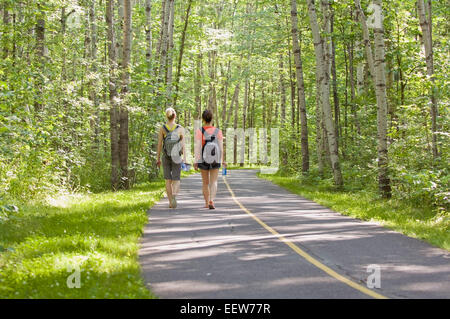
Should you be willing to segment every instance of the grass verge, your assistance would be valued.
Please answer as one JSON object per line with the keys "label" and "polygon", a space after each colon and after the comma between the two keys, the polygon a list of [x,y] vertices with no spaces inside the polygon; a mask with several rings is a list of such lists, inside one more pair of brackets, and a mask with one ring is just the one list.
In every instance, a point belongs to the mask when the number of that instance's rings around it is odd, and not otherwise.
{"label": "grass verge", "polygon": [[336,190],[329,186],[319,184],[293,177],[285,177],[274,175],[266,175],[258,174],[258,176],[274,183],[294,193],[314,201],[339,213],[363,220],[373,221],[408,236],[423,240],[435,246],[448,250],[450,250],[450,216],[445,213],[438,215],[433,211],[432,207],[420,207],[395,199],[386,200],[380,199],[376,193],[364,190],[354,191]]}
{"label": "grass verge", "polygon": [[[139,239],[147,220],[147,210],[164,195],[164,180],[140,184],[129,191],[107,192],[96,194],[78,194],[58,199],[47,205],[21,205],[18,211],[4,215],[0,220],[0,298],[155,298],[145,286],[141,274],[141,270],[138,260]],[[77,266],[80,271],[80,288],[69,288],[67,284],[70,275],[74,274]],[[71,277],[70,282],[76,282]]]}

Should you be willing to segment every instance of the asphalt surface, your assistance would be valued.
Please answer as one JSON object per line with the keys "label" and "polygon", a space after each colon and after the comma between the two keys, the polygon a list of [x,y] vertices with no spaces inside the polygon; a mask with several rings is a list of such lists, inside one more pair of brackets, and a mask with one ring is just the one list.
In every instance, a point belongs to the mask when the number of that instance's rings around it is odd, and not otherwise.
{"label": "asphalt surface", "polygon": [[[215,211],[203,208],[204,202],[201,190],[201,177],[196,174],[182,180],[177,209],[169,209],[167,199],[163,199],[149,210],[149,222],[144,231],[139,256],[144,278],[149,289],[160,298],[225,299],[267,298],[272,299],[331,298],[373,298],[365,293],[338,280],[303,258],[275,235],[262,226],[235,202],[220,175]],[[422,241],[408,237],[375,224],[347,217],[256,177],[256,171],[248,170],[228,171],[227,180],[238,201],[264,223],[312,257],[337,273],[367,289],[368,277],[374,272],[368,270],[368,265],[376,265],[380,271],[380,288],[372,288],[375,292],[389,298],[450,298],[450,252],[434,247]]]}

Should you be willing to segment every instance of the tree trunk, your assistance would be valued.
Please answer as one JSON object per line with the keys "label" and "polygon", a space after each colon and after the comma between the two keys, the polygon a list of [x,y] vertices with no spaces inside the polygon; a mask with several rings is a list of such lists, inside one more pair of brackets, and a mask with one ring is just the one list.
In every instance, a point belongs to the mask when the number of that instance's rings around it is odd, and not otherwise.
{"label": "tree trunk", "polygon": [[111,185],[113,190],[117,190],[119,187],[119,169],[120,165],[119,156],[119,134],[118,130],[119,112],[116,100],[117,98],[117,91],[116,87],[117,79],[116,72],[117,68],[114,23],[114,0],[107,0],[106,7],[107,39],[108,38],[109,77],[109,90],[110,112],[110,128],[111,150]]}
{"label": "tree trunk", "polygon": [[120,135],[119,140],[120,156],[121,178],[121,188],[125,189],[129,189],[130,185],[128,170],[128,147],[129,143],[128,122],[129,122],[128,109],[125,103],[129,91],[130,79],[131,44],[131,35],[132,37],[131,28],[131,0],[124,0],[124,13],[123,36],[123,50],[122,73],[122,102],[120,106]]}
{"label": "tree trunk", "polygon": [[369,65],[369,70],[372,76],[376,75],[375,74],[373,55],[372,51],[370,38],[369,34],[369,30],[367,25],[367,21],[363,11],[361,7],[360,0],[355,0],[355,2],[357,13],[357,19],[358,17],[362,27],[363,39],[366,54],[366,58]]}
{"label": "tree trunk", "polygon": [[[243,127],[245,133],[246,125],[247,113],[249,102],[249,79],[247,78],[245,82],[244,95],[244,100],[242,114],[242,129]],[[240,155],[243,155],[240,159],[240,166],[243,167],[244,165],[244,157],[245,157],[244,153],[245,147],[245,143],[242,143],[241,147],[241,151]]]}
{"label": "tree trunk", "polygon": [[224,125],[223,126],[225,131],[228,126],[228,122],[229,123],[231,118],[231,114],[233,113],[234,104],[238,105],[239,93],[240,88],[240,84],[238,83],[235,88],[232,100],[230,104],[230,107],[227,113],[226,121]]}
{"label": "tree trunk", "polygon": [[167,5],[169,0],[162,0],[161,11],[161,16],[160,18],[161,22],[159,38],[156,49],[156,57],[155,61],[160,61],[161,55],[161,51],[165,37],[164,32],[166,30],[164,26],[165,26],[166,10],[167,12],[166,5]]}
{"label": "tree trunk", "polygon": [[[375,27],[374,32],[375,55],[374,60],[374,66],[376,74],[376,90],[378,110],[378,125],[379,147],[378,153],[379,157],[379,188],[381,193],[384,198],[391,198],[391,190],[388,167],[388,156],[387,133],[387,113],[388,107],[387,100],[385,67],[385,52],[383,19],[382,15],[378,26]],[[382,1],[380,0],[375,0],[374,4],[379,6],[381,13]]]}
{"label": "tree trunk", "polygon": [[[424,0],[417,0],[420,25],[422,30],[422,36],[423,42],[425,49],[426,63],[427,67],[427,74],[432,83],[430,91],[431,106],[430,110],[431,120],[432,142],[432,150],[433,158],[436,159],[439,155],[438,145],[437,140],[437,124],[438,104],[435,92],[434,63],[433,60],[432,28],[432,20],[431,1],[428,2],[427,6],[425,6]],[[426,14],[428,10],[428,18]]]}
{"label": "tree trunk", "polygon": [[319,176],[324,177],[325,161],[325,153],[326,153],[325,149],[323,123],[323,115],[321,97],[320,93],[321,91],[320,87],[319,78],[320,77],[317,73],[318,71],[316,70],[316,150],[318,161],[318,168]]}
{"label": "tree trunk", "polygon": [[[89,15],[90,49],[90,53],[91,73],[94,74],[97,72],[97,27],[96,22],[95,3],[94,1],[90,3],[89,11]],[[91,76],[92,80],[89,81],[89,95],[94,107],[93,111],[93,115],[91,121],[91,128],[93,131],[94,137],[93,146],[93,150],[96,151],[99,149],[99,112],[98,108],[99,104],[97,94],[96,92],[97,90],[96,84],[93,76]]]}
{"label": "tree trunk", "polygon": [[[369,68],[373,69],[374,83],[377,102],[377,115],[378,147],[378,173],[379,191],[383,198],[391,198],[391,190],[388,167],[387,123],[387,112],[388,108],[387,101],[386,85],[385,64],[385,54],[384,35],[383,18],[382,14],[376,16],[374,31],[375,57],[367,48],[370,48],[370,39],[366,38],[369,34],[365,17],[359,0],[355,0],[355,4],[359,15],[363,30],[364,39],[366,46],[367,58],[374,64]],[[375,0],[373,5],[378,6],[378,13],[382,12],[382,0]]]}
{"label": "tree trunk", "polygon": [[45,14],[42,10],[40,5],[38,5],[38,16],[35,28],[36,42],[36,52],[37,62],[41,71],[39,75],[37,75],[36,84],[38,95],[38,99],[34,103],[35,112],[40,113],[43,108],[42,102],[43,94],[43,81],[42,74],[44,70],[45,64],[45,53],[46,49],[45,44]]}
{"label": "tree trunk", "polygon": [[208,108],[214,115],[214,122],[217,124],[219,121],[219,117],[217,111],[217,107],[216,84],[216,67],[217,51],[213,50],[208,53],[208,63],[209,79],[208,102]]}
{"label": "tree trunk", "polygon": [[146,40],[146,54],[147,72],[150,77],[153,73],[152,58],[152,27],[151,29],[152,24],[151,13],[152,5],[151,0],[146,0],[145,6],[146,20],[145,30]]}
{"label": "tree trunk", "polygon": [[222,110],[222,128],[225,128],[225,126],[227,111],[226,113],[227,107],[228,91],[230,79],[231,65],[231,61],[228,62],[228,63],[226,79],[223,81],[225,81],[224,86],[223,105]]}
{"label": "tree trunk", "polygon": [[342,150],[343,157],[345,160],[346,154],[345,150],[346,148],[348,136],[348,119],[347,115],[348,109],[349,100],[348,95],[349,71],[347,52],[344,48],[343,53],[344,53],[345,67],[345,94],[344,115],[344,123],[343,134],[340,135],[343,137],[342,142],[342,146],[344,146],[340,149]]}
{"label": "tree trunk", "polygon": [[[348,49],[349,61],[350,84],[351,88],[350,95],[351,107],[351,111],[354,123],[356,129],[356,133],[358,136],[361,135],[361,129],[358,114],[356,102],[355,78],[354,61],[354,43],[353,39],[352,39]],[[355,138],[356,143],[360,143],[359,142],[358,138]],[[353,9],[351,12],[352,19],[353,21]],[[357,46],[357,51],[358,53],[359,40]],[[370,46],[370,40],[369,43]],[[358,78],[358,74],[357,75]]]}
{"label": "tree trunk", "polygon": [[11,16],[6,1],[3,6],[3,27],[6,32],[3,32],[2,36],[3,54],[3,59],[6,59],[9,55],[9,50],[10,52],[9,45],[9,40],[10,42],[9,35],[9,30],[11,22]]}
{"label": "tree trunk", "polygon": [[167,57],[168,53],[169,29],[171,5],[174,0],[164,0],[164,13],[161,26],[162,30],[162,33],[160,41],[160,50],[159,71],[158,83],[164,82],[167,71]]}
{"label": "tree trunk", "polygon": [[202,108],[201,105],[201,56],[198,52],[198,54],[196,54],[196,65],[195,70],[196,70],[194,86],[195,98],[196,110],[195,119],[200,121],[201,117]]}
{"label": "tree trunk", "polygon": [[249,79],[247,78],[245,82],[244,95],[243,114],[242,112],[243,117],[242,120],[243,126],[242,126],[245,131],[246,127],[247,111],[248,108],[249,102]]}
{"label": "tree trunk", "polygon": [[324,39],[322,38],[317,20],[317,16],[315,6],[313,0],[307,0],[309,17],[310,17],[310,22],[313,35],[316,59],[317,69],[318,69],[320,93],[324,117],[324,122],[326,129],[329,149],[335,185],[339,187],[343,186],[343,180],[341,170],[336,137],[330,102],[330,88],[329,81],[330,77],[327,69],[326,60],[324,49]]}
{"label": "tree trunk", "polygon": [[[356,79],[357,84],[356,85],[357,89],[356,89],[358,97],[359,96],[363,95],[364,89],[364,63],[360,62],[358,62],[357,66],[356,77],[357,81]],[[361,43],[362,42],[358,41],[356,43],[356,51],[357,55],[360,55],[361,49]]]}
{"label": "tree trunk", "polygon": [[66,63],[67,55],[67,49],[65,45],[65,40],[67,24],[67,20],[69,16],[75,12],[75,10],[70,11],[72,12],[66,13],[66,7],[61,8],[61,39],[64,52],[63,56],[63,60],[61,68],[61,85],[64,83],[67,77]]}
{"label": "tree trunk", "polygon": [[291,18],[292,28],[291,28],[293,44],[293,50],[296,67],[297,90],[298,94],[298,101],[299,115],[301,123],[301,140],[302,162],[302,173],[305,174],[309,171],[309,156],[308,133],[307,121],[305,92],[303,74],[303,69],[301,55],[301,49],[299,43],[298,32],[298,28],[297,7],[296,0],[291,0]]}
{"label": "tree trunk", "polygon": [[167,96],[167,101],[170,103],[172,99],[171,98],[172,91],[173,67],[173,60],[174,42],[173,38],[174,32],[174,22],[175,0],[170,1],[170,11],[169,22],[168,37],[167,46],[168,44],[167,53],[167,69],[166,74]]}
{"label": "tree trunk", "polygon": [[252,96],[252,104],[250,116],[250,123],[249,127],[251,128],[255,128],[255,113],[256,95],[256,85],[257,79],[255,78],[253,83]]}
{"label": "tree trunk", "polygon": [[[331,39],[331,73],[332,77],[333,95],[334,109],[336,136],[337,141],[339,146],[340,135],[339,134],[340,104],[339,100],[337,83],[336,64],[336,54],[335,43],[332,35]],[[334,30],[334,10],[329,3],[330,15],[330,31],[333,36]]]}
{"label": "tree trunk", "polygon": [[177,70],[175,82],[175,91],[174,102],[174,106],[175,108],[177,102],[179,89],[179,84],[181,75],[182,63],[183,56],[184,52],[185,43],[187,32],[188,24],[189,22],[190,12],[192,4],[192,0],[189,0],[185,18],[184,25],[180,42],[180,49],[177,66]]}
{"label": "tree trunk", "polygon": [[281,125],[284,127],[286,119],[286,90],[285,73],[283,60],[283,56],[281,53],[280,56],[279,68],[280,82],[280,99],[281,119]]}
{"label": "tree trunk", "polygon": [[[238,125],[239,104],[238,96],[238,94],[236,97],[234,109],[234,126],[233,126],[235,130],[237,129]],[[234,164],[237,164],[237,137],[238,136],[234,135]],[[237,93],[239,93],[239,87],[237,90]]]}
{"label": "tree trunk", "polygon": [[295,75],[292,69],[292,57],[290,49],[289,52],[289,70],[290,76],[291,96],[291,123],[292,129],[294,132],[295,124],[295,110],[296,106],[295,104],[296,94],[296,90]]}
{"label": "tree trunk", "polygon": [[118,0],[117,13],[118,11],[118,22],[116,48],[116,55],[119,64],[122,63],[123,57],[123,38],[124,18],[124,0]]}

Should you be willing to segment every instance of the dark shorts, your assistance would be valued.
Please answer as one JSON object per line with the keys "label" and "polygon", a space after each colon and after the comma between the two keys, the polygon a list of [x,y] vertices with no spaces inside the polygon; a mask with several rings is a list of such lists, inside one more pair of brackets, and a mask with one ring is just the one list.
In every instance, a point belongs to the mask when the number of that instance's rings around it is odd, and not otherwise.
{"label": "dark shorts", "polygon": [[181,163],[178,164],[174,162],[168,157],[164,154],[162,157],[162,164],[164,175],[164,179],[167,180],[180,180],[181,172]]}
{"label": "dark shorts", "polygon": [[204,162],[203,163],[199,163],[198,166],[201,170],[205,170],[218,169],[222,166],[221,165],[220,163],[213,164],[209,164]]}

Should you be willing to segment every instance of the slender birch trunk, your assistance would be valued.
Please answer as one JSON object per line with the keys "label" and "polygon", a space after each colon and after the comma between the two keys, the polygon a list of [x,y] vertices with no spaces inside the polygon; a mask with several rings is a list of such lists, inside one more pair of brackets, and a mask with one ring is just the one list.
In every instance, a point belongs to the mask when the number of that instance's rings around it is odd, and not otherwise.
{"label": "slender birch trunk", "polygon": [[316,111],[316,150],[318,161],[318,170],[320,176],[324,176],[325,160],[325,156],[326,152],[325,150],[323,122],[323,115],[321,97],[320,92],[321,92],[319,80],[320,76],[317,73],[318,71],[316,70],[316,108],[315,113]]}
{"label": "slender birch trunk", "polygon": [[[331,72],[332,78],[333,94],[334,110],[335,122],[336,136],[338,143],[339,148],[340,136],[339,132],[340,114],[340,103],[339,99],[337,83],[336,64],[336,48],[335,41],[331,35]],[[334,11],[330,2],[329,6],[330,18],[330,31],[333,36],[334,30]]]}
{"label": "slender birch trunk", "polygon": [[294,56],[296,68],[297,89],[298,95],[298,102],[299,114],[301,125],[301,141],[302,163],[302,173],[305,174],[309,171],[309,156],[308,133],[306,106],[305,89],[303,75],[303,70],[301,54],[301,49],[299,44],[298,31],[298,26],[297,7],[296,0],[291,0],[291,22],[292,26],[291,31],[292,35]]}
{"label": "slender birch trunk", "polygon": [[286,95],[286,89],[285,74],[283,56],[284,55],[280,54],[279,70],[280,84],[280,99],[281,119],[281,125],[284,127],[286,119],[286,100],[287,102]]}
{"label": "slender birch trunk", "polygon": [[196,54],[195,70],[195,77],[194,86],[195,98],[196,110],[195,119],[198,120],[201,118],[202,107],[201,102],[201,54]]}
{"label": "slender birch trunk", "polygon": [[225,124],[224,125],[224,131],[227,128],[231,118],[231,114],[233,113],[234,105],[235,104],[237,105],[238,103],[240,87],[240,84],[238,83],[235,88],[232,100],[230,104],[229,110],[228,110]]}
{"label": "slender birch trunk", "polygon": [[[233,126],[235,130],[237,129],[238,125],[238,120],[239,112],[238,114],[239,108],[239,100],[237,95],[236,97],[234,109],[234,124]],[[237,164],[237,137],[238,136],[234,135],[234,164]],[[237,93],[239,93],[239,89],[238,88]]]}
{"label": "slender birch trunk", "polygon": [[160,18],[161,22],[159,38],[157,45],[156,52],[156,57],[159,62],[162,47],[164,40],[165,22],[167,9],[166,5],[167,5],[169,0],[162,0],[161,9],[161,14]]}
{"label": "slender birch trunk", "polygon": [[119,187],[119,170],[120,166],[119,153],[119,122],[119,112],[117,102],[117,80],[116,69],[117,71],[115,36],[114,27],[114,0],[107,0],[106,7],[106,17],[107,29],[109,69],[109,92],[110,114],[111,163],[111,185],[113,190],[117,190]]}
{"label": "slender birch trunk", "polygon": [[424,0],[417,0],[418,7],[418,11],[420,24],[422,32],[422,38],[425,50],[426,61],[427,69],[427,75],[432,84],[431,86],[430,93],[431,104],[430,109],[431,121],[432,143],[432,150],[433,158],[436,159],[439,155],[437,136],[437,124],[438,104],[435,92],[434,64],[433,57],[432,30],[432,21],[431,0],[425,6]]}
{"label": "slender birch trunk", "polygon": [[45,37],[46,26],[45,19],[45,15],[39,4],[38,7],[38,16],[35,28],[36,44],[36,50],[37,62],[41,71],[41,74],[37,75],[36,85],[39,98],[34,103],[35,112],[38,113],[42,112],[43,106],[41,100],[43,96],[43,87],[44,85],[42,76],[45,66],[45,56],[46,52]]}
{"label": "slender birch trunk", "polygon": [[363,30],[364,41],[366,45],[366,54],[368,58],[370,69],[373,70],[374,85],[377,102],[377,120],[378,142],[378,179],[380,195],[384,198],[391,198],[391,190],[388,166],[387,123],[387,114],[388,108],[386,88],[385,59],[384,29],[383,25],[382,4],[382,0],[375,0],[373,4],[379,8],[375,11],[381,13],[375,17],[374,32],[375,53],[373,57],[370,45],[370,41],[366,18],[361,7],[360,0],[355,0],[355,4],[357,9]]}
{"label": "slender birch trunk", "polygon": [[180,49],[177,66],[177,71],[175,81],[175,88],[174,105],[175,107],[177,102],[179,89],[179,84],[181,76],[182,62],[184,53],[186,36],[187,34],[187,30],[189,22],[191,8],[192,6],[192,0],[189,0],[188,5],[186,12],[182,34],[180,42]]}
{"label": "slender birch trunk", "polygon": [[[360,96],[363,94],[364,90],[364,63],[360,62],[357,64],[356,79],[356,87],[357,87],[356,91],[358,96]],[[356,53],[359,55],[361,51],[361,42],[359,41],[357,41],[355,46],[356,48]]]}
{"label": "slender birch trunk", "polygon": [[224,130],[226,122],[227,108],[228,92],[230,79],[231,75],[230,76],[231,68],[231,61],[228,62],[228,63],[226,79],[223,81],[225,81],[224,86],[223,105],[222,110],[222,124]]}
{"label": "slender birch trunk", "polygon": [[124,13],[123,36],[123,50],[122,73],[122,102],[120,106],[120,135],[119,139],[120,157],[121,179],[121,188],[129,189],[130,183],[128,168],[129,133],[128,128],[129,120],[128,109],[125,103],[129,91],[130,79],[131,44],[132,40],[131,25],[131,21],[132,17],[131,12],[131,0],[124,0]]}
{"label": "slender birch trunk", "polygon": [[327,134],[328,144],[335,185],[339,187],[343,185],[343,180],[341,170],[336,137],[330,102],[330,86],[329,81],[330,77],[327,69],[326,60],[324,49],[324,40],[321,35],[319,26],[317,20],[317,15],[315,5],[313,0],[307,0],[309,17],[310,17],[310,23],[313,35],[317,67],[319,78],[319,85],[325,125]]}
{"label": "slender birch trunk", "polygon": [[117,10],[118,16],[118,26],[116,36],[117,39],[116,44],[116,55],[119,64],[122,63],[123,57],[123,38],[124,18],[124,0],[118,0]]}
{"label": "slender birch trunk", "polygon": [[171,5],[174,0],[164,0],[164,13],[162,21],[162,26],[161,24],[162,32],[160,42],[159,71],[158,82],[164,82],[167,71],[167,65],[168,45],[169,35],[168,37],[169,29],[169,20],[171,9]]}
{"label": "slender birch trunk", "polygon": [[173,62],[174,40],[173,38],[174,34],[174,26],[175,0],[172,0],[170,5],[169,26],[168,33],[167,64],[166,78],[167,92],[167,102],[170,103],[172,102],[171,96],[172,92],[173,72]]}
{"label": "slender birch trunk", "polygon": [[355,0],[355,4],[357,12],[357,17],[359,20],[362,27],[363,40],[366,56],[366,57],[369,67],[370,75],[375,76],[374,60],[372,50],[370,38],[369,31],[367,24],[367,20],[363,11],[361,7],[360,0]]}
{"label": "slender birch trunk", "polygon": [[153,49],[152,38],[152,18],[151,14],[152,6],[151,0],[146,0],[145,4],[146,22],[145,28],[146,44],[146,54],[147,72],[149,76],[153,76],[152,53]]}
{"label": "slender birch trunk", "polygon": [[98,108],[99,104],[98,97],[96,91],[97,91],[95,78],[92,75],[97,74],[97,31],[96,18],[95,3],[96,2],[92,1],[89,7],[89,18],[90,46],[89,50],[90,56],[91,70],[91,79],[89,83],[89,93],[90,99],[93,104],[93,117],[91,120],[91,127],[93,130],[94,136],[93,147],[94,151],[98,150],[99,146],[99,112]]}
{"label": "slender birch trunk", "polygon": [[62,64],[61,69],[61,83],[62,85],[65,81],[67,77],[67,70],[66,66],[67,54],[67,49],[65,45],[65,40],[67,24],[67,20],[71,14],[75,13],[75,9],[68,13],[66,13],[66,7],[61,8],[61,38],[63,49],[64,51]]}

